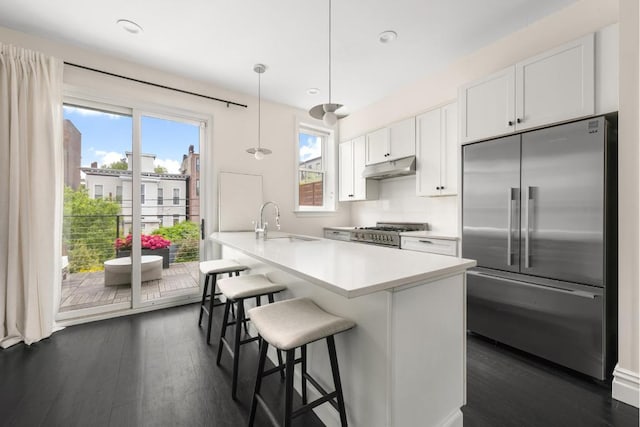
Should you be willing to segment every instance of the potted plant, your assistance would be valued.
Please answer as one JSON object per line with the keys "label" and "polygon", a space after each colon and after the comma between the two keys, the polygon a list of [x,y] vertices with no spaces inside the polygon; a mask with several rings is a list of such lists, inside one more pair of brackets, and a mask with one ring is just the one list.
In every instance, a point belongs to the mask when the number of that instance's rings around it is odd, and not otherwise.
{"label": "potted plant", "polygon": [[[169,268],[169,247],[172,242],[159,235],[148,235],[142,234],[141,239],[142,255],[158,255],[163,257],[163,268]],[[117,257],[126,257],[131,255],[132,241],[132,235],[128,234],[125,238],[117,238],[114,243],[117,255]]]}

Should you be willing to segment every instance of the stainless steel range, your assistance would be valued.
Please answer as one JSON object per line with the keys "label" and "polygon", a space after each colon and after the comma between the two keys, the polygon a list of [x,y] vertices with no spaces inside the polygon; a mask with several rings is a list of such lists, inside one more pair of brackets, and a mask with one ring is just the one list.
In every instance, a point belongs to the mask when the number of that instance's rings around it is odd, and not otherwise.
{"label": "stainless steel range", "polygon": [[393,247],[400,247],[400,232],[428,230],[428,223],[411,223],[389,222],[377,222],[375,227],[357,227],[351,232],[350,239],[352,241],[379,245]]}

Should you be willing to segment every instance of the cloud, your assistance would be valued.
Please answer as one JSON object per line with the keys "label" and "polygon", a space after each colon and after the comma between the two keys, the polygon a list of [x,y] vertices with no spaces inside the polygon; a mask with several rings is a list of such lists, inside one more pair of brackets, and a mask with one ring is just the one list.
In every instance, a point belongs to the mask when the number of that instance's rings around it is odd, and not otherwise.
{"label": "cloud", "polygon": [[96,150],[95,153],[99,167],[103,165],[109,165],[116,162],[120,162],[123,157],[124,157],[122,153],[116,152],[109,152],[100,150]]}
{"label": "cloud", "polygon": [[154,162],[154,166],[161,166],[167,169],[168,173],[175,174],[179,174],[180,170],[181,162],[171,159],[155,159]]}
{"label": "cloud", "polygon": [[116,120],[121,118],[122,116],[118,114],[109,113],[97,110],[80,107],[71,106],[65,105],[63,108],[65,114],[77,114],[83,116],[101,116]]}
{"label": "cloud", "polygon": [[317,137],[314,139],[308,140],[307,143],[301,144],[300,149],[299,155],[300,157],[300,161],[308,161],[306,160],[317,158],[321,156],[321,137]]}

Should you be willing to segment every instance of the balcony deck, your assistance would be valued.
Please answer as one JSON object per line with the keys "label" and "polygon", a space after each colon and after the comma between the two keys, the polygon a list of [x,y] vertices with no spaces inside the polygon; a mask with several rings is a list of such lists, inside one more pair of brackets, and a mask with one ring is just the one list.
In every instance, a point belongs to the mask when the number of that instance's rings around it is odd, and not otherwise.
{"label": "balcony deck", "polygon": [[[104,271],[87,273],[70,273],[62,283],[61,299],[59,312],[64,312],[131,301],[131,285],[109,286],[104,286]],[[187,294],[198,293],[199,267],[199,262],[186,262],[184,263],[172,263],[169,268],[163,270],[163,278],[142,283],[141,292],[141,301],[146,301]]]}

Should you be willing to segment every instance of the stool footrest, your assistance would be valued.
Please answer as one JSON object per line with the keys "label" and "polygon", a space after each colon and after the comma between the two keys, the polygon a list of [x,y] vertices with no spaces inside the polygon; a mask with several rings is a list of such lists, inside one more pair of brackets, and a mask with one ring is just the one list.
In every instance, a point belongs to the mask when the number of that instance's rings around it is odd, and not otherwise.
{"label": "stool footrest", "polygon": [[[265,377],[278,372],[283,371],[284,371],[286,366],[283,364],[274,367],[267,370],[263,371],[262,377]],[[294,360],[294,364],[297,364],[302,362],[302,358],[299,358]]]}
{"label": "stool footrest", "polygon": [[333,392],[329,393],[312,377],[307,373],[304,378],[312,384],[323,397],[320,398],[306,405],[306,406],[310,406],[309,410],[318,405],[327,401],[338,410],[337,402],[333,400],[337,395],[337,391],[334,390]]}

